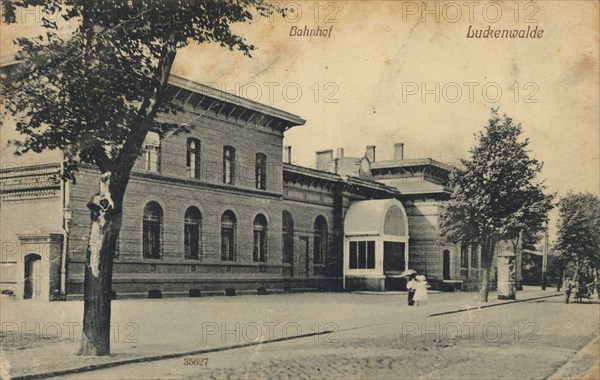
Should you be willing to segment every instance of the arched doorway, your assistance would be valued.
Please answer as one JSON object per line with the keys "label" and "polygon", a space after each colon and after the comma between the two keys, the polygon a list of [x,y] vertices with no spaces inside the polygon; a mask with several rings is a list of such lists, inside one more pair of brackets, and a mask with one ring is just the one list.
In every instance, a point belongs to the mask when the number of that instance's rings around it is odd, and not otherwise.
{"label": "arched doorway", "polygon": [[41,293],[41,281],[40,277],[41,273],[41,259],[40,255],[36,254],[29,254],[25,256],[25,260],[24,283],[24,299],[35,299],[40,297]]}

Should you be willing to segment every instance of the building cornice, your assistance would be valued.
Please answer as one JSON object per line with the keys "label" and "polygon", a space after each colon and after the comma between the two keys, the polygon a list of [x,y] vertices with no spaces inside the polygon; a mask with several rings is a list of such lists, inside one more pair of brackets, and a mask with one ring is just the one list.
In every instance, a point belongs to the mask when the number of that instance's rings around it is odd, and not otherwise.
{"label": "building cornice", "polygon": [[276,108],[260,103],[183,78],[172,74],[169,80],[169,87],[167,93],[174,103],[190,108],[195,112],[202,114],[214,112],[215,115],[220,115],[227,120],[233,118],[237,123],[242,122],[283,132],[292,127],[304,125],[306,121],[298,116]]}
{"label": "building cornice", "polygon": [[61,169],[60,164],[52,163],[48,164],[27,166],[19,166],[0,170],[0,193],[2,201],[16,200],[37,199],[54,197],[59,194],[61,187]]}

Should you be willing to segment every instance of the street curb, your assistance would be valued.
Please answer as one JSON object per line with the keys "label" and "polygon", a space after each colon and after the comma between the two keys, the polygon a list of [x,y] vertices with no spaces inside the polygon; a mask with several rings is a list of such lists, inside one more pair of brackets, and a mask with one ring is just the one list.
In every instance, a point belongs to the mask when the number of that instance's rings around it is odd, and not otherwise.
{"label": "street curb", "polygon": [[555,295],[550,295],[531,298],[520,300],[516,300],[487,305],[480,306],[461,309],[450,311],[431,314],[428,316],[431,317],[438,316],[457,313],[468,311],[477,310],[494,307],[499,306],[516,303],[523,302],[554,297],[560,296],[563,294],[553,294]]}
{"label": "street curb", "polygon": [[[20,380],[41,379],[92,371],[111,368],[125,365],[170,359],[181,357],[198,355],[224,351],[284,341],[332,333],[332,331],[324,331],[279,338],[257,342],[243,343],[230,346],[220,347],[209,349],[197,350],[173,353],[147,356],[113,361],[104,363],[86,365],[74,368],[45,372],[35,374],[11,377],[12,380]],[[562,294],[556,294],[554,295],[544,296],[506,302],[478,307],[467,308],[463,309],[446,312],[431,314],[429,317],[480,309],[509,304],[559,296]]]}
{"label": "street curb", "polygon": [[[600,335],[593,338],[583,347],[574,355],[571,357],[552,374],[545,379],[547,380],[551,380],[566,379],[571,378],[564,375],[570,369],[574,362],[587,354],[593,347],[600,338]],[[584,373],[578,375],[579,377],[584,376],[590,371],[592,370],[597,363],[597,361],[595,361],[590,368],[586,369]],[[594,356],[598,356],[595,353]]]}
{"label": "street curb", "polygon": [[335,331],[323,331],[317,332],[278,338],[264,341],[237,344],[230,346],[220,347],[209,349],[197,350],[174,353],[148,356],[121,360],[97,364],[92,364],[74,368],[45,372],[29,375],[11,377],[12,380],[20,380],[41,379],[92,371],[111,368],[125,365],[170,359],[187,356],[191,356],[224,351],[255,346],[259,345],[279,342],[333,333]]}

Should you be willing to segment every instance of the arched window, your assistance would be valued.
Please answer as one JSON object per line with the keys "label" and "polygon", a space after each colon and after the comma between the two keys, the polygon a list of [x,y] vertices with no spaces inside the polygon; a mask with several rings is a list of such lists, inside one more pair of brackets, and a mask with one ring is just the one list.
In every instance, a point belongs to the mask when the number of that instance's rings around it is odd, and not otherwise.
{"label": "arched window", "polygon": [[313,244],[314,248],[314,263],[319,264],[323,263],[324,257],[327,251],[327,242],[328,238],[327,233],[327,222],[323,216],[318,216],[315,221],[314,226],[314,240]]}
{"label": "arched window", "polygon": [[197,207],[192,206],[187,209],[185,214],[184,221],[184,259],[195,260],[200,259],[201,249],[201,240],[202,218],[201,214]]}
{"label": "arched window", "polygon": [[261,153],[256,153],[255,173],[256,187],[257,189],[266,190],[266,177],[267,163],[267,159],[266,155]]}
{"label": "arched window", "polygon": [[223,183],[228,184],[235,185],[235,148],[229,146],[225,146],[223,150]]}
{"label": "arched window", "polygon": [[267,221],[264,215],[259,214],[254,218],[253,229],[254,244],[253,247],[253,260],[257,262],[266,262],[267,254],[266,236],[267,232]]}
{"label": "arched window", "polygon": [[161,250],[162,246],[161,244],[163,216],[163,212],[161,206],[156,202],[152,201],[147,203],[144,209],[143,222],[143,257],[149,259],[159,259],[161,255]]}
{"label": "arched window", "polygon": [[294,237],[294,224],[292,216],[288,211],[283,211],[282,214],[282,259],[284,263],[293,263]]}
{"label": "arched window", "polygon": [[188,176],[191,178],[200,179],[200,170],[201,166],[200,155],[200,140],[193,138],[188,138],[187,143],[187,150],[186,165]]}
{"label": "arched window", "polygon": [[387,211],[385,215],[384,224],[384,234],[388,235],[401,236],[405,236],[405,222],[403,213],[399,206],[390,206]]}
{"label": "arched window", "polygon": [[236,242],[236,225],[237,223],[236,218],[232,211],[228,210],[222,215],[221,224],[221,261],[236,261],[236,248],[235,250]]}

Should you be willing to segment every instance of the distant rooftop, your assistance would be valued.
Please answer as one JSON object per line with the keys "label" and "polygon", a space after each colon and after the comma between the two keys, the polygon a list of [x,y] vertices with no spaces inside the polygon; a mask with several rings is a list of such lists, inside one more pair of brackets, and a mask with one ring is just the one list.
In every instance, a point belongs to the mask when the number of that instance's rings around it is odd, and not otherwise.
{"label": "distant rooftop", "polygon": [[430,158],[422,158],[420,159],[415,159],[393,160],[377,161],[371,164],[371,169],[382,169],[398,167],[430,166],[433,166],[447,171],[451,171],[453,167],[452,166]]}

